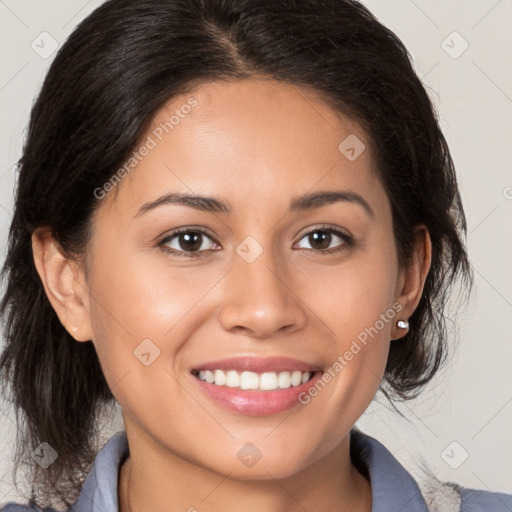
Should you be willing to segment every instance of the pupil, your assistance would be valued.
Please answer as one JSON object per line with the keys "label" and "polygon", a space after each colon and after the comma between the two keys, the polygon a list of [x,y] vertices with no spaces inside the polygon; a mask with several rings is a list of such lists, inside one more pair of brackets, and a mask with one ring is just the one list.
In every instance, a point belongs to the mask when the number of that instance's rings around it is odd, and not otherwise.
{"label": "pupil", "polygon": [[[181,248],[187,251],[195,251],[199,249],[201,245],[200,236],[201,238],[201,233],[193,232],[182,234],[180,236],[180,244],[179,244]],[[185,243],[182,242],[185,241]]]}
{"label": "pupil", "polygon": [[[329,247],[331,240],[331,234],[325,231],[316,231],[309,235],[310,243],[313,248],[323,249],[327,249]],[[320,246],[315,247],[315,244],[319,244]]]}

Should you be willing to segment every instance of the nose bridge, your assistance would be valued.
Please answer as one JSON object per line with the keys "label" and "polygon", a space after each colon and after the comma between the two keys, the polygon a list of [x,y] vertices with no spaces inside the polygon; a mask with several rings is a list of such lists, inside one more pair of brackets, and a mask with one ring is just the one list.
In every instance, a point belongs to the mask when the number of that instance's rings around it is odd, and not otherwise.
{"label": "nose bridge", "polygon": [[233,269],[229,277],[228,290],[221,317],[224,328],[228,330],[243,329],[258,337],[269,336],[273,332],[285,327],[289,329],[293,326],[297,327],[304,322],[305,318],[303,308],[293,292],[293,284],[287,281],[288,274],[285,259],[279,260],[279,256],[273,248],[270,235],[266,236],[260,235],[260,240],[264,239],[263,244],[250,235],[236,247],[236,254],[233,254]]}

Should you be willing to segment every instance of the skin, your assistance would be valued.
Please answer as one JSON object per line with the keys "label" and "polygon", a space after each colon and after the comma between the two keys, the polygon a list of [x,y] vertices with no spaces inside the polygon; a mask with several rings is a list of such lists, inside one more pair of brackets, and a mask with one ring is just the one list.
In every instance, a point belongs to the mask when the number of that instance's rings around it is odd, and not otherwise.
{"label": "skin", "polygon": [[[397,319],[408,319],[419,302],[432,253],[427,231],[419,225],[416,247],[409,265],[399,269],[389,200],[376,174],[370,141],[360,125],[328,107],[314,91],[287,84],[253,79],[241,81],[204,83],[189,94],[174,98],[156,117],[150,131],[193,96],[198,103],[103,201],[94,214],[92,236],[86,259],[78,262],[66,256],[43,229],[33,235],[34,259],[49,298],[63,324],[78,342],[93,341],[108,383],[123,412],[131,454],[119,473],[120,511],[299,511],[371,511],[370,483],[350,464],[349,431],[374,397],[383,375],[390,342],[407,333],[396,326]],[[310,403],[273,415],[249,417],[223,408],[202,393],[189,370],[199,363],[235,356],[288,356],[328,369],[359,335],[395,304],[402,308]],[[233,214],[204,212],[183,205],[166,204],[136,217],[139,207],[169,192],[207,195],[229,203]],[[291,199],[308,193],[343,189],[363,196],[375,214],[371,216],[357,203],[341,201],[304,211],[288,212]],[[185,226],[205,228],[200,257],[177,257],[157,245],[173,229]],[[352,247],[334,234],[326,246],[340,251],[323,254],[308,234],[327,224],[353,237]],[[352,162],[337,147],[351,133],[365,143],[366,150]],[[235,250],[248,235],[256,239],[264,252],[249,264]],[[149,366],[143,365],[133,352],[148,337],[161,352]],[[236,453],[249,441],[263,454],[251,469],[242,464]],[[166,245],[183,253],[187,249],[178,236]]]}

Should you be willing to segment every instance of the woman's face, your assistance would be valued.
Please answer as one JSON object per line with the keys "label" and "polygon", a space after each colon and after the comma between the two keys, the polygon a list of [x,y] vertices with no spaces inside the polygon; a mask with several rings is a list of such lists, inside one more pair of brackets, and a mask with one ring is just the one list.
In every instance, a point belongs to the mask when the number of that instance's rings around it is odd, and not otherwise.
{"label": "woman's face", "polygon": [[[395,323],[410,316],[406,274],[399,271],[389,200],[379,180],[367,135],[359,126],[324,105],[311,91],[283,83],[248,80],[206,84],[172,101],[157,117],[138,149],[137,164],[103,200],[96,211],[83,284],[88,293],[79,333],[90,332],[109,386],[121,406],[128,434],[144,443],[151,457],[177,457],[213,470],[242,478],[290,476],[330,452],[343,441],[376,392],[384,371],[390,339],[402,336]],[[170,201],[180,195],[210,198]],[[270,388],[242,390],[240,386]]]}

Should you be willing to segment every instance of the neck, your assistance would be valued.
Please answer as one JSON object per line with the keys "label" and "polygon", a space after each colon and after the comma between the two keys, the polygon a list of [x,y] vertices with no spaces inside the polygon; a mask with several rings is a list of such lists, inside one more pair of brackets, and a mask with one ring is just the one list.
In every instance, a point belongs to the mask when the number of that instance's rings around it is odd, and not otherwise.
{"label": "neck", "polygon": [[331,451],[287,478],[275,478],[268,472],[268,478],[258,480],[236,479],[188,461],[160,446],[156,451],[142,444],[143,438],[128,435],[130,448],[130,454],[121,467],[119,479],[119,512],[166,511],[211,512],[220,510],[224,512],[253,511],[264,510],[270,512],[318,512],[327,510],[339,512],[371,512],[371,491],[369,482],[355,469],[350,460],[348,436]]}

